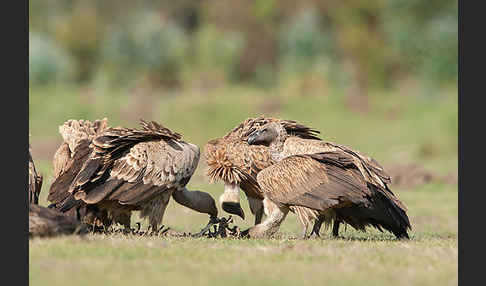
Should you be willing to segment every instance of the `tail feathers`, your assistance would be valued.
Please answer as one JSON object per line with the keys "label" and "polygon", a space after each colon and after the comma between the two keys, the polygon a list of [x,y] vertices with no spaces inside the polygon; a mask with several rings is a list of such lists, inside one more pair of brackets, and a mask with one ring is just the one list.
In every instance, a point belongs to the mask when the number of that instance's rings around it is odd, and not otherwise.
{"label": "tail feathers", "polygon": [[408,236],[407,230],[411,230],[411,225],[408,217],[405,211],[397,205],[394,201],[389,199],[386,195],[381,192],[379,189],[375,194],[374,198],[376,207],[376,211],[380,212],[379,219],[378,223],[386,229],[390,231],[398,238],[405,238],[409,239],[409,234]]}
{"label": "tail feathers", "polygon": [[336,212],[339,219],[349,224],[356,229],[361,230],[365,230],[366,225],[372,226],[381,231],[384,229],[389,231],[395,235],[398,239],[405,238],[409,239],[408,230],[412,230],[409,219],[405,211],[399,207],[391,200],[379,190],[373,188],[374,192],[369,205],[353,206],[346,207],[335,209]]}

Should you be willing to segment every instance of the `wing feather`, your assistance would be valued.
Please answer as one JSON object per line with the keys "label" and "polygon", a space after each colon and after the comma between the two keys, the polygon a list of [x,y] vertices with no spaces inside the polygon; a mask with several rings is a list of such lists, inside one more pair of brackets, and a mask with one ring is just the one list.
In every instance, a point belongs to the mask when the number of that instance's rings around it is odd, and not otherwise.
{"label": "wing feather", "polygon": [[178,140],[182,136],[154,122],[148,123],[142,120],[142,130],[136,130],[125,128],[110,128],[92,141],[93,151],[73,181],[69,190],[75,197],[89,203],[96,203],[104,199],[117,200],[123,204],[139,203],[159,192],[175,187],[184,187],[188,180],[193,174],[197,166],[199,158],[199,148],[195,145]]}
{"label": "wing feather", "polygon": [[[347,168],[352,162],[350,158],[346,158],[333,165],[327,156],[335,154],[332,152],[321,153],[320,158],[316,155],[297,155],[288,157],[276,164],[260,172],[257,177],[258,181],[265,195],[272,200],[288,205],[294,205],[301,206],[323,211],[332,207],[336,207],[350,203],[357,204],[366,202],[365,197],[370,194],[366,184],[355,168]],[[317,159],[321,159],[320,163]]]}

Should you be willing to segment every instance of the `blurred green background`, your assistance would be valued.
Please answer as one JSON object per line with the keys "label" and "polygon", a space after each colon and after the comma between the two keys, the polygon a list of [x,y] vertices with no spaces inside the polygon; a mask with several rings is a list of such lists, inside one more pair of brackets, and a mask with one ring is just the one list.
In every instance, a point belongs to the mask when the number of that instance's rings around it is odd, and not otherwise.
{"label": "blurred green background", "polygon": [[[247,117],[264,115],[296,120],[322,131],[323,138],[349,146],[375,158],[387,168],[399,164],[414,164],[457,183],[458,111],[458,34],[457,1],[444,0],[300,1],[277,0],[189,1],[101,1],[29,0],[29,125],[33,159],[45,178],[41,200],[44,205],[52,176],[52,156],[61,142],[57,127],[69,119],[95,119],[107,117],[111,126],[138,127],[138,119],[155,120],[184,135],[184,139],[203,147],[208,140],[221,136]],[[204,189],[218,196],[222,189],[222,183],[210,185],[204,176],[205,162],[202,159],[189,187]]]}

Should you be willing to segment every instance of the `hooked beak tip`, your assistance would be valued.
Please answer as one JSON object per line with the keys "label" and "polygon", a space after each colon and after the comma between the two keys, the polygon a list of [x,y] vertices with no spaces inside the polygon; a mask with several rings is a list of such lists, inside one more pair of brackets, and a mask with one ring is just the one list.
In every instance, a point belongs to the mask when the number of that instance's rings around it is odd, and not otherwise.
{"label": "hooked beak tip", "polygon": [[245,216],[244,212],[239,203],[229,202],[223,202],[222,205],[223,210],[231,214],[237,215],[243,219],[244,221],[245,217]]}

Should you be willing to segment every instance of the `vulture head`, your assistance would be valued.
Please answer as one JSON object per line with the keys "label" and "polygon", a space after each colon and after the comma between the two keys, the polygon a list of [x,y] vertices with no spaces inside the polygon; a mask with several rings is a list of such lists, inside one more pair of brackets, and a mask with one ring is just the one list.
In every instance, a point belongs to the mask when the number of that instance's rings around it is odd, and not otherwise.
{"label": "vulture head", "polygon": [[247,140],[248,144],[253,145],[261,145],[270,146],[270,144],[276,141],[284,140],[287,134],[284,127],[280,124],[275,122],[271,122],[266,124],[259,129],[252,132],[249,136]]}
{"label": "vulture head", "polygon": [[245,219],[245,215],[243,210],[240,205],[239,186],[236,184],[225,183],[225,190],[221,196],[219,197],[219,201],[223,210],[228,213],[237,215],[243,219],[244,220]]}

